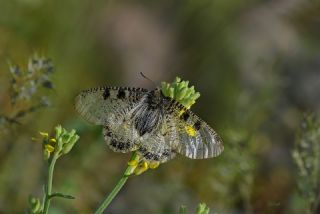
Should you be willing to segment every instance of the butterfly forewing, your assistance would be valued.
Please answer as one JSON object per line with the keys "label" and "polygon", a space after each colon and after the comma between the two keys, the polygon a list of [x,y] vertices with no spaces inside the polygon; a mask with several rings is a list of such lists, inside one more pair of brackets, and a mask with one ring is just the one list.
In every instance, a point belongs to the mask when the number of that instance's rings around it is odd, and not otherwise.
{"label": "butterfly forewing", "polygon": [[123,119],[131,109],[133,109],[140,101],[143,96],[147,93],[147,89],[138,88],[116,87],[101,87],[99,88],[95,88],[83,91],[76,98],[76,108],[79,113],[88,121],[97,125],[103,125],[112,126],[122,122]]}

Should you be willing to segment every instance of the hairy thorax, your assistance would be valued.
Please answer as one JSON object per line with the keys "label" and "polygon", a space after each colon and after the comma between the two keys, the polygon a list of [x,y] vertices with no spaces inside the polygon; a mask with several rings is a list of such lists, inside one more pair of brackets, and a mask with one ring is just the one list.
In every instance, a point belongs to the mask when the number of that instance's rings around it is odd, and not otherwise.
{"label": "hairy thorax", "polygon": [[140,136],[142,136],[146,134],[146,133],[150,133],[158,129],[161,125],[164,119],[165,111],[168,105],[168,99],[164,97],[161,93],[159,89],[155,89],[155,90],[149,92],[139,106],[134,110],[133,114],[135,126]]}

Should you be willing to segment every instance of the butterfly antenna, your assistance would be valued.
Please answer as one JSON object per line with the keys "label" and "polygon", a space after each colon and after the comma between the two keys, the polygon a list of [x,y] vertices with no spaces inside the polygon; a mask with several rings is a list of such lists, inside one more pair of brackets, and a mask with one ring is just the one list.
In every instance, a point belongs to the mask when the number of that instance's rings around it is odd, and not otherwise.
{"label": "butterfly antenna", "polygon": [[154,84],[155,88],[157,86],[155,82],[149,78],[142,72],[140,72],[140,75],[147,80]]}

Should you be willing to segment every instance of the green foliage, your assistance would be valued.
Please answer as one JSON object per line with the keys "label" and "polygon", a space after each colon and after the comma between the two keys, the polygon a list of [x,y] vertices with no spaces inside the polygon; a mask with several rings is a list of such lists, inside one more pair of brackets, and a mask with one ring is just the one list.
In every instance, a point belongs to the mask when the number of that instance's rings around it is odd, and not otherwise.
{"label": "green foliage", "polygon": [[314,115],[306,116],[302,124],[301,123],[301,128],[296,140],[295,147],[292,153],[292,156],[298,170],[297,181],[299,192],[301,198],[305,203],[305,213],[317,213],[317,210],[319,210],[320,202],[320,120]]}

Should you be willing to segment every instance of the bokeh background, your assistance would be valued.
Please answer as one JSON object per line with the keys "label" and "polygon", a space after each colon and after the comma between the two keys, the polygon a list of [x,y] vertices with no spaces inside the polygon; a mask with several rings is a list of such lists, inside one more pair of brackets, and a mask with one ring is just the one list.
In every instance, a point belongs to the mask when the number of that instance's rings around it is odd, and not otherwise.
{"label": "bokeh background", "polygon": [[[0,112],[1,116],[0,163],[0,213],[24,213],[28,206],[28,194],[41,197],[46,165],[42,158],[41,144],[30,140],[41,131],[52,132],[55,125],[62,124],[65,128],[76,128],[81,138],[71,153],[59,160],[56,166],[54,181],[54,190],[76,196],[75,200],[54,199],[51,213],[91,213],[115,184],[125,169],[129,155],[113,153],[104,143],[100,127],[93,126],[81,119],[74,109],[74,98],[79,91],[92,87],[108,85],[154,88],[153,84],[140,76],[141,71],[158,85],[162,81],[171,82],[177,76],[190,81],[202,95],[192,110],[214,127],[224,140],[225,150],[221,156],[208,160],[191,160],[180,156],[154,170],[150,170],[140,176],[131,178],[106,213],[178,213],[179,205],[186,205],[189,213],[193,213],[198,202],[207,202],[213,213],[305,213],[305,202],[297,190],[297,169],[291,154],[302,117],[305,112],[318,112],[320,105],[320,2],[300,0],[216,0],[150,1],[58,0],[54,1],[34,0],[0,0]],[[12,76],[9,70],[8,62],[27,68],[28,59],[35,53],[49,57],[56,68],[50,77],[54,89],[41,91],[50,101],[51,105],[19,117],[18,124],[6,121],[24,106],[17,107],[11,104]],[[26,105],[31,105],[39,98],[32,98]]]}

